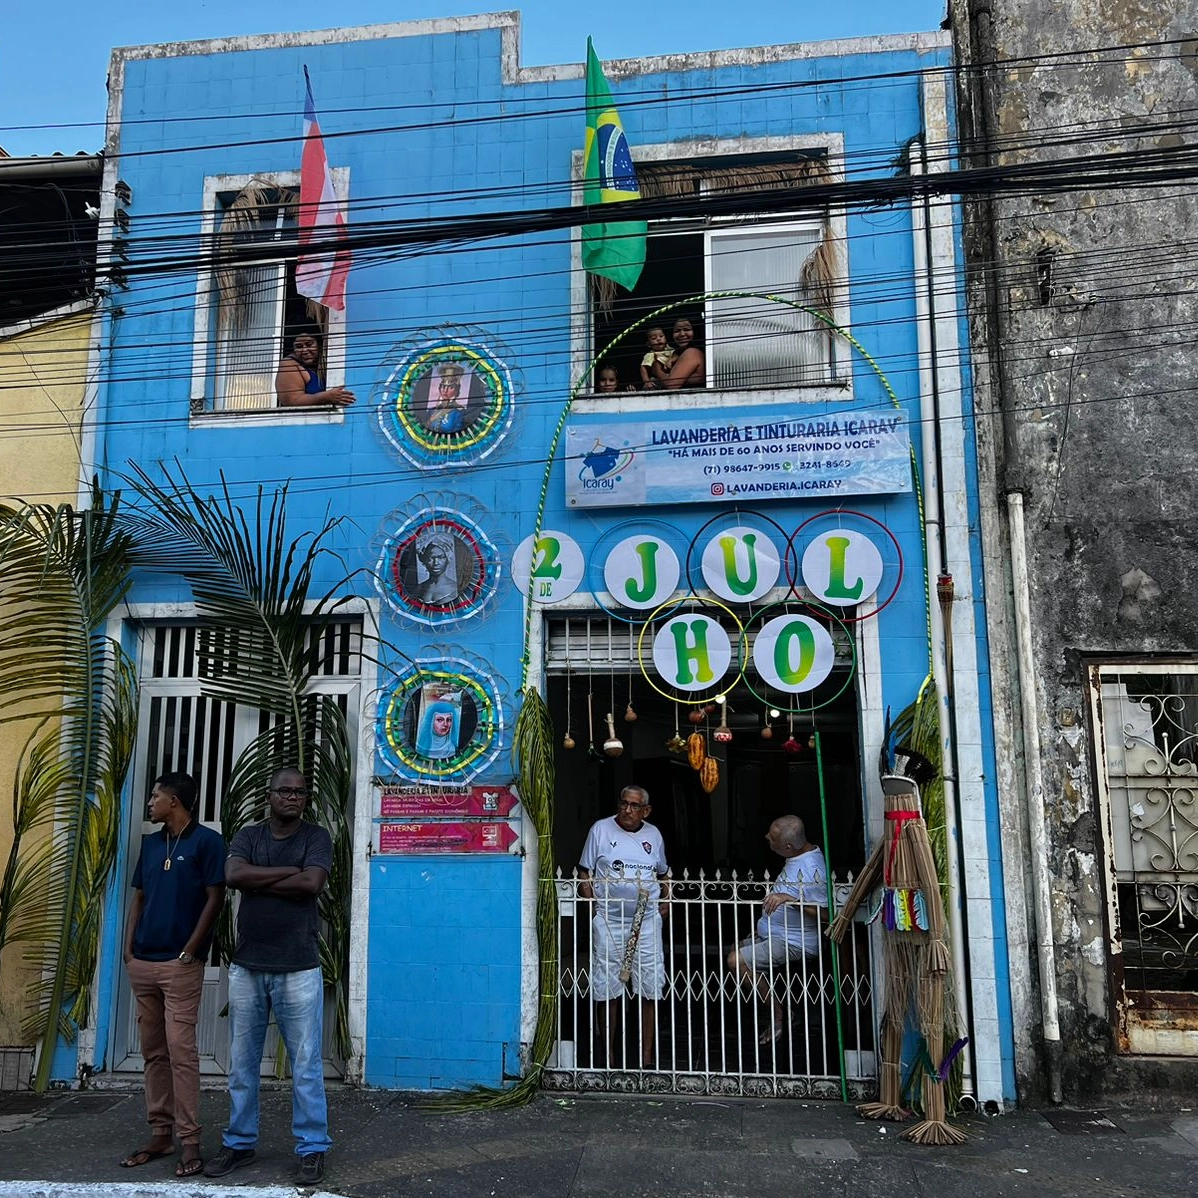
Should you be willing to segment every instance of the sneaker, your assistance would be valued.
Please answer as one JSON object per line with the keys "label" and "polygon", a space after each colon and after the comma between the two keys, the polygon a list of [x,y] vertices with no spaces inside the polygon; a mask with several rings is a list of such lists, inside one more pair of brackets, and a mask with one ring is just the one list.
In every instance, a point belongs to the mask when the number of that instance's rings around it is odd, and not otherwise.
{"label": "sneaker", "polygon": [[301,1156],[297,1179],[300,1185],[313,1185],[320,1182],[323,1178],[325,1153],[321,1152],[315,1152]]}
{"label": "sneaker", "polygon": [[254,1149],[236,1149],[225,1146],[204,1166],[204,1175],[208,1177],[220,1177],[253,1162],[256,1154]]}

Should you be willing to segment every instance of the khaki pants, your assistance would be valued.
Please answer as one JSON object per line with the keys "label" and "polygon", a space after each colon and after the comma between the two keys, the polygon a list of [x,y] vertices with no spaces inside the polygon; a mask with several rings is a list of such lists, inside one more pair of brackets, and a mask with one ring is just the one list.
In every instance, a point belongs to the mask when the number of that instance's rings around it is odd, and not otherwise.
{"label": "khaki pants", "polygon": [[187,965],[177,960],[158,962],[132,959],[126,967],[136,1005],[144,1068],[147,1120],[156,1136],[169,1137],[174,1133],[182,1145],[198,1145],[202,1128],[199,1122],[199,1070],[196,1025],[204,978],[204,962],[199,960]]}

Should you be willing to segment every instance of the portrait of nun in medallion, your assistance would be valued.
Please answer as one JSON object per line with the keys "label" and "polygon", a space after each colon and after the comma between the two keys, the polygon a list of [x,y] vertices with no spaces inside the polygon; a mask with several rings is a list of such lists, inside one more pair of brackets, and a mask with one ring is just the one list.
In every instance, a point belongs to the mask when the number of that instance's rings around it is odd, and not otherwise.
{"label": "portrait of nun in medallion", "polygon": [[439,687],[425,687],[416,738],[415,750],[417,754],[431,760],[441,760],[451,758],[458,753],[461,728],[462,698],[460,691],[442,694]]}

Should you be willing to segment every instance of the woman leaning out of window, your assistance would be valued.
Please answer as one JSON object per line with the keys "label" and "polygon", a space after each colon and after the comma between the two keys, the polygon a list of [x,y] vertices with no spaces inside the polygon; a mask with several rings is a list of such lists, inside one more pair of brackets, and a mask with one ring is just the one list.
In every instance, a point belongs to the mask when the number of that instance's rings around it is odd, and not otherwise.
{"label": "woman leaning out of window", "polygon": [[351,390],[341,386],[327,388],[318,371],[321,354],[321,342],[316,334],[305,332],[295,336],[292,343],[292,352],[282,360],[276,374],[275,387],[279,406],[316,406],[320,405],[347,406],[355,402],[355,397]]}

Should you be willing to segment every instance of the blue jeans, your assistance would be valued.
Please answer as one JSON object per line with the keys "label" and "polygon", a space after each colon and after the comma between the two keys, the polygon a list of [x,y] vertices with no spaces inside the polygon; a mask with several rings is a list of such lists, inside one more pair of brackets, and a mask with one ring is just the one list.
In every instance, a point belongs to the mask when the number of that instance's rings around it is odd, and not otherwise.
{"label": "blue jeans", "polygon": [[290,1060],[293,1079],[292,1098],[292,1129],[300,1156],[330,1149],[322,1054],[323,981],[320,969],[278,973],[252,970],[231,963],[229,970],[229,1006],[231,1045],[229,1084],[231,1107],[229,1124],[222,1134],[223,1145],[234,1150],[254,1148],[258,1138],[260,1069],[269,1015],[272,1009]]}

